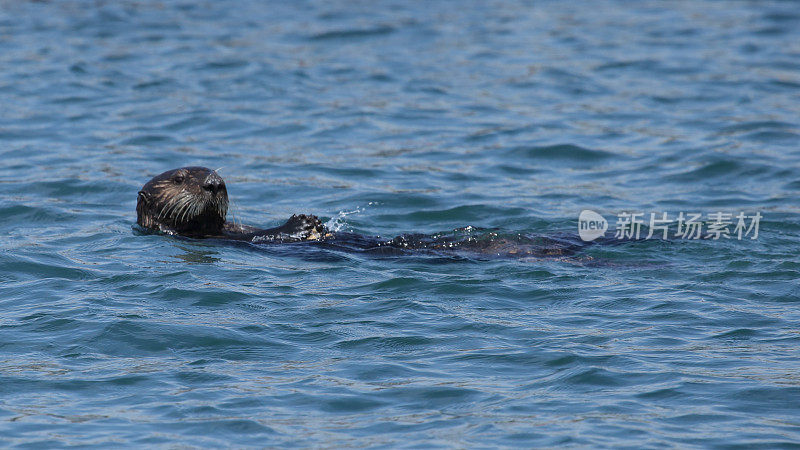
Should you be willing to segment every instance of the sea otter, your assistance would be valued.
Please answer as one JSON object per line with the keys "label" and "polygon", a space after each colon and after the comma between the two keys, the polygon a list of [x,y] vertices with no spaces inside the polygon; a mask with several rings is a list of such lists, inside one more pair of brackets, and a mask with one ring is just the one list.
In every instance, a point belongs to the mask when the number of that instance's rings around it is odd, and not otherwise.
{"label": "sea otter", "polygon": [[321,245],[339,249],[393,253],[411,250],[425,250],[439,252],[467,251],[472,253],[514,257],[543,257],[562,256],[573,253],[582,244],[571,237],[534,237],[519,235],[500,236],[494,232],[473,234],[474,228],[469,227],[442,235],[404,234],[389,240],[381,238],[328,230],[316,216],[303,214],[291,216],[286,223],[276,228],[264,229],[227,222],[228,197],[225,182],[215,171],[202,167],[185,167],[164,172],[148,181],[138,193],[137,208],[137,223],[145,229],[192,238],[216,238],[251,242],[255,243],[313,241]]}
{"label": "sea otter", "polygon": [[164,172],[148,181],[138,193],[137,208],[137,224],[147,229],[177,235],[196,238],[219,238],[254,241],[278,240],[283,241],[314,240],[324,236],[327,232],[319,219],[312,215],[294,215],[282,226],[269,229],[260,229],[249,226],[234,224],[226,220],[228,205],[228,197],[225,182],[215,171],[202,167],[185,167]]}

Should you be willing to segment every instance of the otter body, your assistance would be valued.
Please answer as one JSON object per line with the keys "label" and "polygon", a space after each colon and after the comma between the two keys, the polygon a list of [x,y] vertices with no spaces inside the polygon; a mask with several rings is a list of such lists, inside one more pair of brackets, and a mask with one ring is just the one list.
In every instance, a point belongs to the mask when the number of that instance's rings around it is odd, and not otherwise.
{"label": "otter body", "polygon": [[470,233],[475,230],[471,227],[456,231],[451,235],[428,236],[417,234],[406,234],[387,240],[377,237],[341,232],[331,233],[315,215],[294,215],[284,224],[276,228],[264,229],[231,223],[226,220],[228,201],[226,185],[215,171],[202,167],[185,167],[165,172],[153,178],[142,187],[138,194],[137,208],[137,223],[144,228],[169,234],[195,238],[212,238],[245,241],[255,243],[280,242],[318,241],[320,245],[336,249],[394,254],[415,250],[452,254],[464,251],[470,253],[518,258],[523,257],[554,257],[570,255],[583,246],[581,242],[569,237],[530,237],[518,235],[502,237],[494,233],[475,236]]}
{"label": "otter body", "polygon": [[137,206],[137,222],[141,227],[170,234],[196,238],[217,238],[254,241],[293,241],[318,239],[327,233],[319,219],[312,215],[294,215],[282,226],[269,229],[261,229],[250,226],[232,224],[225,219],[229,203],[226,186],[223,180],[215,171],[202,167],[185,167],[164,172],[147,182],[138,193]]}

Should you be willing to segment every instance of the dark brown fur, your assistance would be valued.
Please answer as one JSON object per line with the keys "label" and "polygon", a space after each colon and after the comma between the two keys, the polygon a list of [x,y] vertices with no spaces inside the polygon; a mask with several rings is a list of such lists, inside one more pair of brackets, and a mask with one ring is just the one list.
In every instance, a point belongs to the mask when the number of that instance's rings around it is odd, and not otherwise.
{"label": "dark brown fur", "polygon": [[210,237],[249,240],[298,240],[317,239],[326,234],[326,230],[317,217],[310,215],[294,215],[281,227],[264,230],[248,226],[230,224],[226,220],[228,205],[227,189],[223,180],[215,171],[202,167],[185,167],[165,172],[153,178],[142,187],[138,194],[137,207],[137,223],[147,229],[195,238]]}
{"label": "dark brown fur", "polygon": [[402,235],[390,240],[344,232],[332,233],[324,227],[318,218],[312,215],[294,215],[282,226],[269,229],[260,229],[249,226],[232,224],[226,221],[228,205],[227,189],[223,180],[215,171],[201,167],[186,167],[165,172],[148,181],[139,192],[137,204],[137,221],[140,226],[155,231],[195,238],[217,238],[248,241],[256,243],[267,242],[289,242],[311,240],[318,241],[322,245],[338,249],[374,251],[380,253],[402,253],[409,250],[450,253],[463,251],[479,254],[513,257],[563,257],[573,253],[583,245],[572,239],[545,238],[535,239],[519,236],[511,238],[499,236],[495,233],[472,236],[472,228],[463,229],[466,233],[430,236],[416,234]]}

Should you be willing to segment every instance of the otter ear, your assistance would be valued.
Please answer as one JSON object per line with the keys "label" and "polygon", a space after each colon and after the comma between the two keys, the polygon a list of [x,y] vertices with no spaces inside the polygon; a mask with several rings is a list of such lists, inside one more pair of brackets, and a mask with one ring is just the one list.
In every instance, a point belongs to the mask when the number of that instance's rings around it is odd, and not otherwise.
{"label": "otter ear", "polygon": [[138,194],[138,199],[141,200],[144,204],[148,203],[150,198],[148,194],[147,193],[143,191],[139,191]]}

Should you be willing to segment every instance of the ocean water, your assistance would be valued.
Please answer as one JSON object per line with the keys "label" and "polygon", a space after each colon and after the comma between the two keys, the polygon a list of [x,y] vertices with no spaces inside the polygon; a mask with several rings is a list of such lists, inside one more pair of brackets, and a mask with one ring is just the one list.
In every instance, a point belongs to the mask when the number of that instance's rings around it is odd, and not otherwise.
{"label": "ocean water", "polygon": [[[800,442],[800,7],[791,1],[587,1],[343,2],[169,1],[0,1],[0,445],[15,447],[261,447],[470,447],[589,446],[594,447],[791,446]],[[563,257],[519,258],[487,253],[410,252],[393,256],[343,251],[310,244],[238,245],[138,233],[134,227],[136,192],[151,176],[185,164],[218,168],[228,185],[236,221],[265,227],[278,225],[293,213],[316,214],[336,229],[387,238],[404,233],[446,234],[471,225],[480,237],[578,234],[578,213],[591,208],[614,225],[622,212],[762,215],[758,237],[600,243]]]}

